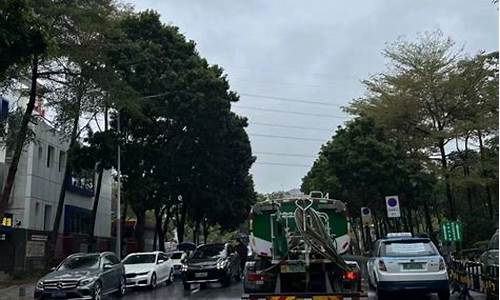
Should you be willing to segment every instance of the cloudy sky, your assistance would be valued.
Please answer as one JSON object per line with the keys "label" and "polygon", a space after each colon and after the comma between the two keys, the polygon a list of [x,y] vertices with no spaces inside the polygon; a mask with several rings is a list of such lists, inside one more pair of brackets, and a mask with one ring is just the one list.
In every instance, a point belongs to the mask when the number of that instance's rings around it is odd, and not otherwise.
{"label": "cloudy sky", "polygon": [[333,134],[336,127],[343,124],[348,117],[339,107],[364,94],[363,88],[359,81],[385,69],[386,62],[380,53],[387,43],[403,36],[413,40],[417,33],[439,29],[465,48],[466,52],[473,54],[481,50],[498,50],[498,9],[490,0],[453,0],[441,1],[429,0],[411,1],[391,0],[369,1],[333,1],[209,0],[136,0],[128,1],[138,10],[153,9],[161,13],[164,22],[178,26],[188,39],[196,41],[198,50],[210,63],[221,65],[227,72],[232,88],[241,95],[241,101],[232,109],[250,120],[248,131],[257,161],[251,170],[258,192],[269,192],[300,187],[301,179],[310,168],[321,147]]}

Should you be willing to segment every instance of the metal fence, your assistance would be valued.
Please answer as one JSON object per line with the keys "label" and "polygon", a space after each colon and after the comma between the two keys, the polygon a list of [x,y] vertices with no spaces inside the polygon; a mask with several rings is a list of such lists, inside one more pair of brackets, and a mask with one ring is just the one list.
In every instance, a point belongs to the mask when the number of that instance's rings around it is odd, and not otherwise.
{"label": "metal fence", "polygon": [[469,291],[474,291],[487,295],[487,299],[498,299],[499,295],[499,265],[485,265],[481,263],[473,261],[451,259],[448,263],[451,283],[452,285],[452,293],[458,293],[464,297],[469,296]]}

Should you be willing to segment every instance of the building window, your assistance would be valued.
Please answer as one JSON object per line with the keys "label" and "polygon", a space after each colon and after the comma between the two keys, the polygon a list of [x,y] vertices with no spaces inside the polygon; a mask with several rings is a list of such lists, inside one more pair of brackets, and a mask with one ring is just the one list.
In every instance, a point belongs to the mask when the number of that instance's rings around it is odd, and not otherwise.
{"label": "building window", "polygon": [[54,147],[49,145],[48,147],[47,158],[47,168],[50,168],[54,159]]}
{"label": "building window", "polygon": [[49,231],[51,230],[51,226],[52,212],[52,206],[50,205],[45,205],[44,216],[44,221],[43,230],[45,231]]}
{"label": "building window", "polygon": [[63,169],[64,169],[66,157],[66,153],[64,151],[60,151],[59,154],[59,164],[58,169],[60,173]]}

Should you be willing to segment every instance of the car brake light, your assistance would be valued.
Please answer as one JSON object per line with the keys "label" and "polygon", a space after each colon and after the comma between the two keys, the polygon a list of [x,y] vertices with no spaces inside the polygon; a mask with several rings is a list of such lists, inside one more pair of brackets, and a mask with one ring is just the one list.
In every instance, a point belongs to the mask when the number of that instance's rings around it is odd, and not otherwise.
{"label": "car brake light", "polygon": [[440,259],[439,264],[439,270],[445,270],[446,268],[446,266],[444,261],[441,257]]}
{"label": "car brake light", "polygon": [[358,274],[356,272],[350,271],[348,271],[344,273],[343,277],[345,280],[354,281],[358,279]]}
{"label": "car brake light", "polygon": [[383,260],[379,260],[379,270],[382,271],[387,271],[387,269]]}

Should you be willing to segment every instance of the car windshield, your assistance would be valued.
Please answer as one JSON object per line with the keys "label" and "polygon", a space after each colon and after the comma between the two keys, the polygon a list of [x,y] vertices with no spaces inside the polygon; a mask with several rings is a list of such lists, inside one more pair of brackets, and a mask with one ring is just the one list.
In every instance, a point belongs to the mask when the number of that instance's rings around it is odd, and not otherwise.
{"label": "car windshield", "polygon": [[181,259],[182,255],[182,253],[178,252],[179,253],[174,253],[169,257],[172,259]]}
{"label": "car windshield", "polygon": [[126,258],[123,262],[123,264],[127,265],[130,264],[140,264],[155,263],[156,257],[156,255],[154,254],[143,254],[139,255],[132,255]]}
{"label": "car windshield", "polygon": [[404,257],[427,256],[433,256],[438,254],[437,250],[431,241],[425,240],[406,240],[404,241],[390,241],[384,242],[381,248],[380,256],[387,257]]}
{"label": "car windshield", "polygon": [[59,271],[63,270],[86,269],[98,269],[99,267],[99,255],[93,255],[89,256],[79,256],[66,259],[58,268]]}
{"label": "car windshield", "polygon": [[193,253],[192,258],[197,259],[203,259],[218,258],[222,256],[223,256],[224,250],[224,245],[207,245],[199,248]]}

